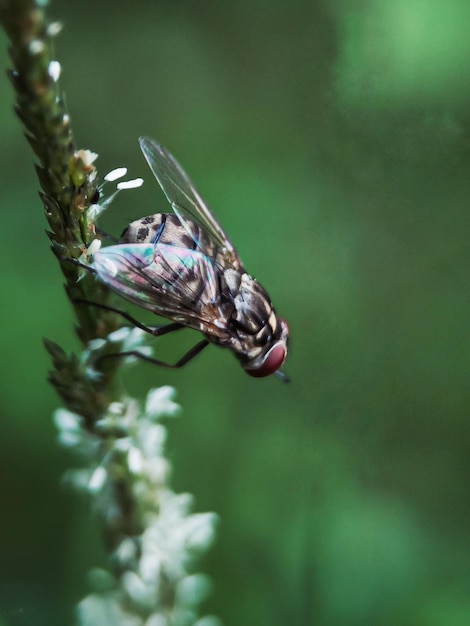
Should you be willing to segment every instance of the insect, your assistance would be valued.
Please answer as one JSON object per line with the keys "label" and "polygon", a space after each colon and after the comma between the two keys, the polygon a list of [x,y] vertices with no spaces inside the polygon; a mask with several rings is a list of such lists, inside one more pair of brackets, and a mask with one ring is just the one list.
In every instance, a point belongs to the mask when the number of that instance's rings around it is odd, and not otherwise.
{"label": "insect", "polygon": [[157,213],[133,222],[123,231],[120,244],[104,247],[95,253],[92,266],[100,280],[125,299],[160,316],[170,319],[173,323],[151,332],[157,335],[184,327],[195,329],[204,335],[204,339],[185,355],[174,367],[179,367],[187,362],[207,345],[213,344],[230,349],[240,362],[244,370],[253,377],[264,377],[276,372],[283,380],[288,379],[280,370],[287,355],[289,330],[286,321],[277,316],[267,292],[245,269],[233,245],[183,169],[168,150],[151,138],[141,137],[139,141],[144,157],[173,209],[173,213]]}

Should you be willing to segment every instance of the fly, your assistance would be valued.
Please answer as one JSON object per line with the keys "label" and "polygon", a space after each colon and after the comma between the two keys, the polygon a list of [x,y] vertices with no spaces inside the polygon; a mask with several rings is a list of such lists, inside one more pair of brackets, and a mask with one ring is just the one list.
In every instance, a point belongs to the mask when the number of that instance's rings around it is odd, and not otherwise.
{"label": "fly", "polygon": [[202,332],[204,339],[175,365],[183,365],[210,343],[230,349],[240,362],[244,370],[252,376],[263,377],[275,373],[287,380],[280,369],[286,359],[289,330],[285,320],[277,316],[267,292],[245,269],[233,245],[184,170],[168,150],[151,138],[141,137],[139,141],[144,157],[173,209],[173,213],[154,214],[131,223],[122,234],[121,243],[100,249],[94,255],[93,268],[101,281],[130,302],[172,321],[171,330],[186,327]]}

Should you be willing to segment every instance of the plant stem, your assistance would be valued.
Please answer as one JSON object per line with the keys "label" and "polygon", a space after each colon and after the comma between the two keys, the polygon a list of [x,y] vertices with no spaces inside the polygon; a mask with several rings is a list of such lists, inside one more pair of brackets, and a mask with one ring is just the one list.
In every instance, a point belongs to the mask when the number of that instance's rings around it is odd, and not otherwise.
{"label": "plant stem", "polygon": [[[84,347],[92,339],[106,336],[123,324],[117,316],[96,308],[73,304],[78,299],[91,299],[96,302],[105,302],[109,291],[94,279],[91,273],[78,280],[83,271],[69,261],[81,256],[89,242],[96,236],[94,223],[89,220],[87,211],[97,190],[97,172],[91,160],[89,151],[75,149],[71,123],[58,87],[59,63],[52,57],[52,39],[59,26],[55,24],[47,24],[44,12],[37,3],[30,0],[0,0],[0,19],[11,41],[10,52],[14,68],[9,74],[16,93],[16,112],[23,123],[26,137],[39,161],[36,168],[42,191],[40,195],[50,229],[48,235],[66,281],[66,290],[77,317],[77,333]],[[68,375],[64,376],[64,355],[49,341],[46,345],[54,360],[55,371],[51,373],[51,380],[66,403],[86,417],[89,428],[108,402],[107,395],[114,386],[114,374],[117,364],[108,360],[101,376],[92,384],[87,380],[80,385],[76,362],[69,360]],[[72,377],[76,383],[75,387],[70,385]],[[82,388],[77,392],[76,385]]]}
{"label": "plant stem", "polygon": [[[199,554],[207,549],[214,535],[214,514],[190,514],[191,496],[174,494],[169,487],[170,467],[164,455],[165,430],[160,418],[174,414],[179,407],[172,401],[173,391],[166,386],[150,392],[144,409],[124,392],[117,376],[123,359],[102,359],[103,355],[134,350],[142,344],[143,330],[123,327],[123,318],[112,311],[76,303],[81,299],[105,305],[109,294],[108,289],[73,261],[81,257],[97,234],[89,209],[96,197],[97,177],[93,153],[75,147],[70,119],[59,90],[60,65],[53,56],[52,39],[60,29],[58,24],[48,24],[42,3],[31,0],[0,0],[0,20],[11,42],[10,51],[13,67],[9,74],[16,93],[16,111],[24,126],[26,136],[39,162],[36,168],[42,190],[40,195],[50,229],[48,234],[65,279],[66,292],[75,310],[78,334],[83,350],[80,356],[69,355],[51,341],[44,342],[55,364],[49,378],[64,401],[65,408],[57,411],[55,417],[61,443],[82,454],[87,460],[86,468],[69,472],[72,482],[91,495],[100,520],[113,574],[100,573],[95,581],[96,592],[80,603],[79,623],[115,626],[119,624],[189,626],[197,620],[198,605],[206,593],[207,581],[193,570]],[[205,625],[217,623],[211,618],[205,618]]]}

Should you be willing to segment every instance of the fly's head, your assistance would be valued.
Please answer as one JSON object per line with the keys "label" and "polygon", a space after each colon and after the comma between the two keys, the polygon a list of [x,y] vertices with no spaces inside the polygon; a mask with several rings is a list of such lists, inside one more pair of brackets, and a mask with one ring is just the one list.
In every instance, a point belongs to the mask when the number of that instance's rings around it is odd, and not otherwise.
{"label": "fly's head", "polygon": [[273,312],[273,319],[266,325],[271,328],[275,328],[274,332],[270,333],[270,337],[260,351],[258,355],[242,364],[246,372],[253,377],[265,377],[275,373],[279,374],[286,382],[288,379],[280,370],[287,356],[289,335],[289,329],[287,323],[284,319],[276,317]]}
{"label": "fly's head", "polygon": [[[265,377],[277,372],[283,377],[279,370],[285,361],[288,349],[289,329],[285,320],[277,317],[267,292],[257,281],[244,272],[239,277],[239,281],[233,301],[234,305],[231,321],[233,330],[237,337],[238,347],[235,351],[243,367],[248,374],[254,377]],[[228,281],[235,279],[235,272]]]}

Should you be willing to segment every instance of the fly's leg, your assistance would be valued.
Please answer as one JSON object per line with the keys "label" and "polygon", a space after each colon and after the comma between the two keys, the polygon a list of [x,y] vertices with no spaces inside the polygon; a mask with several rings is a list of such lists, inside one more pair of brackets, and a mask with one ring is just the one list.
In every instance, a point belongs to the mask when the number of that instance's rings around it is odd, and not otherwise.
{"label": "fly's leg", "polygon": [[95,302],[84,299],[74,299],[73,304],[83,304],[99,308],[119,314],[130,322],[135,326],[154,336],[159,336],[182,329],[184,326],[178,323],[170,323],[164,326],[158,327],[153,327],[143,324],[126,312],[105,304]]}
{"label": "fly's leg", "polygon": [[170,364],[148,356],[136,350],[104,355],[97,360],[98,363],[110,358],[123,357],[132,356],[153,364],[164,367],[174,369],[182,367],[190,361],[202,351],[205,347],[209,345],[209,341],[206,338],[195,345],[174,364]]}
{"label": "fly's leg", "polygon": [[71,264],[86,270],[93,274],[96,274],[96,270],[89,265],[86,264],[81,262],[77,259],[71,258],[62,258],[63,261],[71,263]]}
{"label": "fly's leg", "polygon": [[[169,368],[179,368],[183,366],[200,353],[210,343],[206,338],[195,345],[174,364],[169,364],[144,354],[136,350],[127,351],[104,355],[98,358],[96,364],[110,358],[119,358],[128,356],[132,356],[156,365]],[[120,315],[137,327],[154,336],[159,336],[185,328],[186,327],[178,323],[170,323],[161,327],[151,327],[141,323],[135,318],[126,312],[120,310],[108,305],[91,301],[84,299],[74,299],[73,304],[83,304],[97,307]]]}

